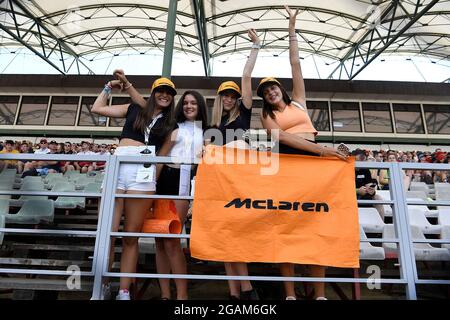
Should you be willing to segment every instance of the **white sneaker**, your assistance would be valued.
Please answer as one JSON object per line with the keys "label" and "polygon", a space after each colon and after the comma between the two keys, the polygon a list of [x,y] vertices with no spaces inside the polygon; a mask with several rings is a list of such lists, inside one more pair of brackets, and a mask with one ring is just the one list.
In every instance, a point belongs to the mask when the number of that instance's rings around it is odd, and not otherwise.
{"label": "white sneaker", "polygon": [[108,284],[102,284],[101,293],[101,297],[102,295],[103,300],[111,300],[111,288],[110,283],[106,283]]}
{"label": "white sneaker", "polygon": [[117,296],[116,295],[116,300],[131,300],[129,291],[125,290],[120,290]]}
{"label": "white sneaker", "polygon": [[314,300],[329,300],[327,298],[323,297],[318,297]]}
{"label": "white sneaker", "polygon": [[287,296],[285,300],[297,300],[296,297],[292,296]]}

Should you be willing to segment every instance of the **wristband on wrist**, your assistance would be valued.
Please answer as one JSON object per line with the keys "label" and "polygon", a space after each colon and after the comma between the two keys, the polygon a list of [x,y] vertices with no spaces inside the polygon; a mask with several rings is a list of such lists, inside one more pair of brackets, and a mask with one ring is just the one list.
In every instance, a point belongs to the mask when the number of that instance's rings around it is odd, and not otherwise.
{"label": "wristband on wrist", "polygon": [[103,90],[103,92],[104,92],[108,95],[110,95],[112,91],[112,87],[108,84],[106,84]]}
{"label": "wristband on wrist", "polygon": [[128,85],[127,84],[124,88],[124,90],[127,90],[133,86],[133,84],[129,82]]}
{"label": "wristband on wrist", "polygon": [[251,48],[254,49],[260,49],[261,48],[261,44],[258,44],[254,43]]}

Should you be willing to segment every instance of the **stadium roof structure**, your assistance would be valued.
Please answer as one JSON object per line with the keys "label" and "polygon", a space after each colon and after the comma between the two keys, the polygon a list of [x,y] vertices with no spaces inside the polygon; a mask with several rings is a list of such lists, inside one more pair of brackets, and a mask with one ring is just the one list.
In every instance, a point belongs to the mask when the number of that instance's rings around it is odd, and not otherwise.
{"label": "stadium roof structure", "polygon": [[[303,59],[309,57],[321,59],[329,67],[319,73],[321,78],[338,79],[354,79],[375,60],[390,56],[423,57],[435,64],[450,62],[450,0],[338,0],[333,2],[322,0],[286,0],[282,2],[271,0],[142,0],[138,1],[48,0],[0,0],[0,48],[13,53],[18,49],[28,50],[37,55],[61,73],[93,74],[95,61],[106,56],[116,57],[125,54],[145,55],[156,50],[164,51],[167,39],[174,37],[173,50],[186,56],[201,59],[205,75],[211,75],[211,60],[222,57],[248,54],[251,44],[246,34],[248,28],[256,28],[262,40],[263,51],[275,57],[288,51],[287,15],[282,3],[299,10],[297,23],[300,55]],[[175,32],[171,33],[168,23],[170,17],[175,18]]]}

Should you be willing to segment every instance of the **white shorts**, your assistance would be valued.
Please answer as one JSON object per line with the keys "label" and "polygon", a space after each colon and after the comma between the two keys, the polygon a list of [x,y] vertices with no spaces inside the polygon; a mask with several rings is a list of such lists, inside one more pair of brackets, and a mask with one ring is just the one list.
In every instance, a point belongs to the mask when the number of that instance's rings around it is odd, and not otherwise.
{"label": "white shorts", "polygon": [[[136,182],[137,173],[139,168],[142,167],[142,164],[121,163],[120,165],[117,186],[116,188],[121,190],[128,191],[148,191],[146,192],[156,191],[156,176],[154,176],[152,182]],[[117,147],[114,155],[120,155],[131,156],[140,155],[140,152],[146,148],[145,146],[141,146],[137,147],[133,146]]]}

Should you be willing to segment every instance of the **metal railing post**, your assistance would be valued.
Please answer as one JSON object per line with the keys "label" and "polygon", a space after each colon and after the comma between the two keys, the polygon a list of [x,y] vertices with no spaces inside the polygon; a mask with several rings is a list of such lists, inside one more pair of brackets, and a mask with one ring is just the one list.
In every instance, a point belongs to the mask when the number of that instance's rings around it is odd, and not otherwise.
{"label": "metal railing post", "polygon": [[99,300],[104,298],[101,293],[104,272],[108,272],[111,227],[114,213],[115,198],[114,198],[119,165],[116,156],[111,156],[105,170],[105,178],[103,188],[101,205],[99,209],[98,234],[94,255],[93,269],[94,273],[94,282],[92,296],[92,300]]}
{"label": "metal railing post", "polygon": [[408,300],[417,300],[415,283],[417,276],[417,272],[414,252],[409,221],[407,204],[405,194],[403,190],[403,181],[401,169],[398,163],[391,163],[391,168],[389,169],[390,179],[389,185],[391,197],[394,201],[393,215],[394,225],[396,232],[396,236],[399,240],[398,251],[399,249],[399,258],[401,277],[406,279],[406,296]]}

